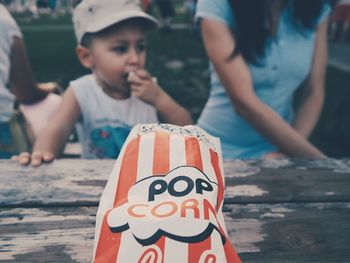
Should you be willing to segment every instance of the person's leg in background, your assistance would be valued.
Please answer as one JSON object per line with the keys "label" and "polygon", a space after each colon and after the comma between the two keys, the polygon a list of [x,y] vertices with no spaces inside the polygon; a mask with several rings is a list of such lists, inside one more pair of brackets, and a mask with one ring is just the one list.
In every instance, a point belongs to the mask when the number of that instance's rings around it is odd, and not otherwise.
{"label": "person's leg in background", "polygon": [[349,30],[350,22],[350,4],[339,4],[335,6],[331,19],[330,36],[330,40],[333,41],[338,41],[338,40],[343,42],[346,41],[347,35]]}
{"label": "person's leg in background", "polygon": [[53,18],[56,18],[57,16],[57,0],[49,0],[49,6],[51,14],[52,19]]}
{"label": "person's leg in background", "polygon": [[350,25],[350,4],[345,4],[343,8],[344,15],[343,24],[340,36],[340,40],[344,42],[345,42],[349,39],[348,36],[350,32],[349,33]]}
{"label": "person's leg in background", "polygon": [[340,5],[335,5],[331,16],[330,23],[330,40],[333,42],[337,41],[339,36],[340,30],[342,26],[343,13]]}
{"label": "person's leg in background", "polygon": [[31,13],[33,18],[36,19],[40,18],[39,17],[39,12],[37,7],[36,0],[28,0],[26,3],[26,7],[30,12]]}
{"label": "person's leg in background", "polygon": [[175,12],[173,4],[171,0],[155,0],[156,3],[159,9],[159,10],[161,17],[161,30],[164,32],[170,32],[171,30],[171,22],[172,18],[175,14]]}

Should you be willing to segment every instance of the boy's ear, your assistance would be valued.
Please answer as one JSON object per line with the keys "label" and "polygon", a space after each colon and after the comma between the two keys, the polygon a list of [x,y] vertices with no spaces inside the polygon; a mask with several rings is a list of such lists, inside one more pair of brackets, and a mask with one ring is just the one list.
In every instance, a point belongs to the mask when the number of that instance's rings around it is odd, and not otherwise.
{"label": "boy's ear", "polygon": [[90,50],[84,46],[78,45],[76,49],[76,53],[82,65],[87,68],[92,69],[93,66],[93,62]]}

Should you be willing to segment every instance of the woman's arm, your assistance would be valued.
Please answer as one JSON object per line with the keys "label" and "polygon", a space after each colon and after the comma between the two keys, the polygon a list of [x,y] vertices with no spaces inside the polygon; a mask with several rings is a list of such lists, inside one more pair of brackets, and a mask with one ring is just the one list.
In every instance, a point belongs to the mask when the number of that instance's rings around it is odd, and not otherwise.
{"label": "woman's arm", "polygon": [[313,61],[311,70],[310,75],[305,84],[302,88],[301,98],[301,103],[297,110],[293,126],[298,132],[306,138],[308,137],[314,128],[319,118],[322,109],[324,98],[324,85],[325,73],[327,61],[327,29],[328,21],[324,21],[319,27],[317,31]]}
{"label": "woman's arm", "polygon": [[25,104],[32,104],[40,101],[47,96],[46,92],[38,88],[37,84],[34,80],[31,67],[26,50],[24,43],[22,39],[18,37],[14,37],[13,42],[11,48],[11,55],[10,86],[12,91],[15,95],[19,102]]}
{"label": "woman's arm", "polygon": [[21,153],[19,157],[19,162],[24,165],[28,164],[30,161],[33,166],[37,166],[44,162],[52,161],[53,159],[61,154],[70,134],[73,129],[75,123],[80,115],[80,108],[72,88],[68,88],[64,94],[60,106],[49,123],[45,128],[40,134],[37,139],[33,148],[33,151],[31,155],[28,153]]}
{"label": "woman's arm", "polygon": [[234,107],[239,114],[259,132],[284,153],[290,156],[309,157],[325,158],[325,155],[321,152],[296,131],[276,113],[259,99],[254,92],[251,75],[247,65],[240,54],[231,60],[230,57],[236,45],[235,40],[229,28],[222,23],[208,19],[202,19],[201,25],[204,42],[208,55],[229,95]]}

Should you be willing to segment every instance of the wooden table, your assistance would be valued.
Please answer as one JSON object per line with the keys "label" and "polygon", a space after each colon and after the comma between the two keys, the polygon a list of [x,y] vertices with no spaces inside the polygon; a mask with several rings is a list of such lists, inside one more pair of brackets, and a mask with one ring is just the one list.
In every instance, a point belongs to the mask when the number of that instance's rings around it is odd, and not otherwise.
{"label": "wooden table", "polygon": [[[229,235],[243,262],[350,262],[350,161],[271,160],[271,161],[225,161],[226,189],[224,212]],[[0,262],[91,262],[95,216],[100,196],[113,165],[113,161],[76,160],[59,160],[36,169],[31,167],[21,167],[14,162],[8,160],[0,161]]]}

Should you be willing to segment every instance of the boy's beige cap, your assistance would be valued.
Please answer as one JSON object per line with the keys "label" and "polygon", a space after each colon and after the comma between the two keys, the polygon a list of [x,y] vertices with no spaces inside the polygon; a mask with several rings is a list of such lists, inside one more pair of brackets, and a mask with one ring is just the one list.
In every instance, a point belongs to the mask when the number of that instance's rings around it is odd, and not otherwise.
{"label": "boy's beige cap", "polygon": [[142,10],[140,0],[83,0],[80,4],[76,6],[73,16],[73,22],[76,36],[79,44],[81,42],[82,38],[85,33],[94,33],[102,30],[112,25],[127,19],[134,18],[142,18],[153,26],[155,27],[158,26],[158,21],[153,17],[147,14]]}

